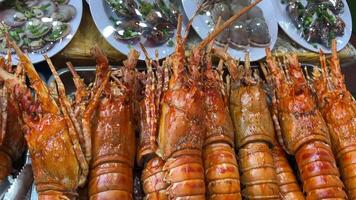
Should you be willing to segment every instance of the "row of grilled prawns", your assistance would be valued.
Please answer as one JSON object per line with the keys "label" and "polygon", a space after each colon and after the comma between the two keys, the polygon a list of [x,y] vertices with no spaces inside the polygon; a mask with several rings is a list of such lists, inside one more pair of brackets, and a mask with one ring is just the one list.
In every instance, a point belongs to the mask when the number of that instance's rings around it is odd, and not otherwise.
{"label": "row of grilled prawns", "polygon": [[[187,58],[185,54],[186,37],[181,36],[181,20],[180,16],[177,31],[176,52],[161,63],[146,58],[147,71],[143,72],[136,71],[138,53],[133,49],[121,68],[112,71],[106,57],[99,48],[92,48],[97,61],[96,79],[92,85],[86,86],[70,63],[69,66],[77,89],[73,101],[67,97],[65,88],[50,59],[46,58],[57,84],[57,96],[50,90],[40,78],[27,56],[14,44],[9,42],[19,56],[19,63],[15,71],[11,69],[11,60],[1,59],[0,77],[3,81],[1,89],[1,135],[0,164],[1,174],[8,174],[11,159],[16,159],[15,153],[22,149],[13,147],[24,142],[20,135],[16,137],[10,134],[16,128],[23,130],[31,156],[36,187],[40,199],[78,199],[78,188],[87,184],[89,199],[133,199],[133,170],[135,159],[143,168],[142,181],[146,199],[173,199],[177,200],[196,199],[305,199],[329,199],[355,199],[356,180],[355,122],[355,102],[345,86],[334,44],[328,68],[324,57],[321,53],[321,70],[315,68],[312,76],[305,76],[295,55],[288,56],[283,65],[276,60],[267,48],[267,65],[260,66],[269,85],[272,102],[270,106],[258,71],[250,68],[248,55],[244,66],[240,66],[222,49],[212,47],[213,38],[234,20],[229,20],[217,28],[208,38],[192,49],[192,54]],[[283,151],[295,156],[303,186],[303,194]],[[217,68],[213,69],[211,60],[213,55],[221,59]],[[229,75],[224,77],[222,67],[228,67]],[[140,134],[136,145],[136,128]],[[31,86],[25,84],[26,76]],[[35,98],[31,94],[31,89],[36,93]],[[234,148],[239,152],[237,158]],[[16,134],[23,133],[19,129]]]}

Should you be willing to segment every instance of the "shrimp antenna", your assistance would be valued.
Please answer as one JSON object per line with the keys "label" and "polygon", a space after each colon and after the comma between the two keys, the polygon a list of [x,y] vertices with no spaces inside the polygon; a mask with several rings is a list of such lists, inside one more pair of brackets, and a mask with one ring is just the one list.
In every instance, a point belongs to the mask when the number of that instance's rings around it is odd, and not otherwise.
{"label": "shrimp antenna", "polygon": [[190,18],[187,24],[184,37],[183,42],[185,44],[186,44],[190,30],[193,22],[195,18],[201,11],[205,9],[205,8],[208,3],[203,1],[204,2],[200,3],[197,9],[192,17],[193,18]]}

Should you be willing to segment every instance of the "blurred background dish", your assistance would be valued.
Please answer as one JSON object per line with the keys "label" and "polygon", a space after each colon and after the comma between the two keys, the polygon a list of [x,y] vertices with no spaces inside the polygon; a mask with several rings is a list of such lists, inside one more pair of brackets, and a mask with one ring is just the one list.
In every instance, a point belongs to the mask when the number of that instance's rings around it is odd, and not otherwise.
{"label": "blurred background dish", "polygon": [[[141,52],[140,56],[140,60],[146,59],[140,47],[139,43],[143,44],[147,50],[150,57],[155,58],[155,51],[157,50],[160,59],[168,56],[174,52],[175,46],[175,36],[178,14],[179,12],[177,6],[180,4],[173,0],[156,0],[152,1],[134,0],[90,0],[89,3],[91,13],[94,21],[97,27],[105,39],[117,50],[126,55],[128,54],[131,48],[133,48]],[[184,24],[182,32],[184,33],[185,27]]]}
{"label": "blurred background dish", "polygon": [[[216,39],[215,44],[219,46],[229,45],[228,52],[236,59],[244,60],[244,55],[245,51],[250,51],[251,61],[256,61],[265,57],[265,48],[268,47],[272,49],[276,43],[278,32],[278,26],[277,21],[274,15],[272,0],[264,0],[255,7],[241,17],[228,29],[227,29]],[[192,18],[200,4],[203,2],[207,5],[196,17],[193,22],[193,26],[198,35],[204,40],[214,28],[219,16],[221,16],[222,23],[245,7],[250,3],[250,0],[188,0],[182,0],[183,7],[188,18]]]}
{"label": "blurred background dish", "polygon": [[331,53],[330,48],[329,48],[331,39],[336,37],[337,43],[337,49],[338,51],[344,48],[350,39],[352,32],[352,22],[350,10],[346,0],[318,0],[314,1],[302,0],[275,0],[275,6],[278,12],[278,22],[280,26],[288,36],[300,45],[309,50],[317,52],[321,49],[326,53]]}
{"label": "blurred background dish", "polygon": [[[71,40],[79,27],[83,10],[82,0],[28,0],[24,1],[16,0],[6,0],[1,4],[0,13],[0,20],[3,24],[0,24],[0,54],[5,55],[7,52],[7,46],[5,36],[6,29],[8,31],[11,39],[16,42],[19,47],[24,51],[28,53],[30,58],[33,63],[37,63],[44,60],[42,54],[46,54],[51,57],[61,51]],[[18,59],[14,53],[13,58],[13,64],[17,64]]]}

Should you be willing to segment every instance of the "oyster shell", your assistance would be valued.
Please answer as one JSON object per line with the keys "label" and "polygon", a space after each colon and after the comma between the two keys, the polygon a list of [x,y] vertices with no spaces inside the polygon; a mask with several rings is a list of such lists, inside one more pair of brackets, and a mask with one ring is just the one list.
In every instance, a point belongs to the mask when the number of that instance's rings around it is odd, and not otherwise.
{"label": "oyster shell", "polygon": [[32,8],[34,9],[38,9],[42,11],[43,12],[43,16],[45,17],[49,17],[55,12],[56,8],[57,8],[55,3],[53,1],[49,0],[41,0],[37,5]]}
{"label": "oyster shell", "polygon": [[123,17],[132,18],[133,16],[137,16],[136,11],[138,7],[136,2],[134,1],[136,0],[106,0],[107,3],[111,6],[113,10],[119,17]]}
{"label": "oyster shell", "polygon": [[322,4],[326,5],[329,9],[333,11],[333,13],[338,14],[343,13],[344,9],[344,5],[345,6],[342,0],[317,0],[316,4]]}
{"label": "oyster shell", "polygon": [[26,6],[28,7],[32,7],[37,5],[39,1],[40,0],[29,0],[25,1]]}
{"label": "oyster shell", "polygon": [[262,9],[260,7],[256,6],[252,8],[247,12],[247,16],[249,19],[254,18],[264,18]]}
{"label": "oyster shell", "polygon": [[296,2],[291,2],[287,5],[286,10],[287,8],[287,13],[289,13],[289,15],[293,22],[296,26],[297,28],[301,28],[303,23],[303,17],[305,13],[305,7],[298,1],[294,1]]}
{"label": "oyster shell", "polygon": [[54,0],[56,3],[61,4],[68,4],[69,0]]}
{"label": "oyster shell", "polygon": [[228,20],[231,16],[232,12],[231,13],[230,7],[225,1],[221,1],[223,2],[217,3],[215,4],[212,10],[212,16],[215,23],[216,23],[219,17],[221,17],[221,20],[224,21]]}
{"label": "oyster shell", "polygon": [[249,33],[247,29],[247,26],[245,21],[239,21],[241,20],[237,21],[229,28],[231,29],[230,34],[230,41],[229,45],[233,47],[234,48],[240,49],[245,48],[249,45]]}
{"label": "oyster shell", "polygon": [[32,10],[36,18],[40,18],[44,17],[44,13],[45,14],[41,9],[36,8]]}
{"label": "oyster shell", "polygon": [[0,21],[3,21],[4,24],[10,27],[18,27],[23,25],[26,23],[26,19],[27,19],[22,13],[17,11],[14,9],[8,9],[1,12]]}
{"label": "oyster shell", "polygon": [[34,40],[30,42],[28,47],[30,51],[35,53],[42,54],[46,52],[51,49],[54,45],[54,43],[49,42],[51,43],[46,42],[42,39],[37,39],[39,40]]}
{"label": "oyster shell", "polygon": [[159,23],[153,26],[147,27],[146,27],[143,32],[143,35],[147,40],[149,42],[152,44],[159,45],[164,43],[168,41],[174,34],[173,30],[171,30],[167,29],[167,26],[163,23]]}
{"label": "oyster shell", "polygon": [[54,24],[53,22],[52,31],[43,39],[46,41],[53,42],[61,39],[68,35],[70,33],[71,29],[70,25],[68,23],[56,22]]}
{"label": "oyster shell", "polygon": [[119,21],[117,22],[116,35],[117,39],[124,40],[136,40],[140,38],[141,36],[141,32],[142,28],[141,28],[139,20],[135,19],[127,19],[129,20]]}
{"label": "oyster shell", "polygon": [[338,16],[336,17],[335,30],[337,36],[343,36],[344,34],[345,27],[346,25],[344,21]]}
{"label": "oyster shell", "polygon": [[39,38],[45,35],[51,31],[51,29],[52,25],[48,23],[45,23],[35,18],[30,21],[26,22],[25,33],[28,38],[33,39]]}
{"label": "oyster shell", "polygon": [[245,7],[251,4],[251,0],[231,0],[231,3],[232,5],[237,4],[241,5]]}
{"label": "oyster shell", "polygon": [[250,19],[248,23],[248,30],[250,33],[250,44],[254,46],[261,47],[266,47],[270,44],[271,38],[269,32],[268,26],[264,19],[265,18],[253,18],[255,19]]}
{"label": "oyster shell", "polygon": [[58,5],[57,10],[51,15],[51,19],[52,17],[54,21],[68,22],[69,21],[75,16],[76,12],[76,8],[74,6],[70,5]]}
{"label": "oyster shell", "polygon": [[[244,6],[240,4],[235,4],[231,5],[232,14],[235,14],[241,11],[245,6]],[[239,21],[246,21],[248,17],[248,16],[246,13],[241,16],[240,17],[238,20]]]}

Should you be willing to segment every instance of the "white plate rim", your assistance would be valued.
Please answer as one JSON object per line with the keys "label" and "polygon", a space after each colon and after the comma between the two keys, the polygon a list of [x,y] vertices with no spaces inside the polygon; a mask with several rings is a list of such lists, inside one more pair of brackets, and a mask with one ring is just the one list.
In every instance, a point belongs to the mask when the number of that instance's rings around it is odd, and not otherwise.
{"label": "white plate rim", "polygon": [[[45,59],[43,56],[44,54],[50,57],[50,58],[62,51],[70,42],[71,41],[78,30],[80,25],[83,13],[83,4],[82,0],[70,0],[67,4],[73,5],[76,9],[76,14],[73,19],[69,22],[71,27],[71,33],[69,34],[64,38],[57,42],[56,43],[50,50],[43,54],[33,53],[28,53],[28,55],[33,65],[34,64],[44,61]],[[12,54],[12,65],[17,65],[18,63],[18,57],[16,54]],[[5,55],[0,53],[1,56],[7,56]]]}
{"label": "white plate rim", "polygon": [[[251,47],[245,50],[239,50],[228,47],[228,53],[233,57],[238,60],[243,61],[247,50],[250,54],[250,61],[257,61],[263,59],[266,55],[265,51],[265,47]],[[273,14],[273,9],[268,9],[270,10],[263,9],[263,13],[265,18],[268,25],[271,38],[271,41],[269,47],[272,50],[277,41],[278,35],[278,23]],[[199,31],[199,27],[203,26],[207,26],[205,21],[208,17],[204,15],[198,15],[193,21],[192,25],[194,29],[199,36],[199,37],[203,39],[207,37],[208,33],[207,31]],[[189,19],[193,16],[194,12],[198,4],[201,0],[182,0],[182,4],[186,15]],[[263,6],[273,8],[273,4],[272,4],[271,0],[265,0],[256,5],[260,7]],[[192,6],[194,6],[194,9],[191,9]]]}
{"label": "white plate rim", "polygon": [[[285,10],[286,5],[282,5],[281,0],[275,0],[274,3],[275,8],[278,12],[278,23],[281,28],[288,36],[290,38],[297,43],[303,47],[311,51],[316,52],[320,52],[320,48],[324,53],[329,54],[331,53],[331,49],[329,49],[320,44],[316,44],[315,43],[316,47],[315,49],[314,45],[309,43],[299,34],[300,32],[295,26],[287,14],[286,9]],[[345,31],[343,36],[342,37],[338,37],[336,38],[337,44],[337,51],[339,51],[343,49],[348,43],[351,37],[352,33],[352,22],[351,13],[348,4],[346,0],[342,0],[345,6],[344,8],[344,12],[341,16],[345,23]]]}
{"label": "white plate rim", "polygon": [[[133,45],[129,45],[114,38],[114,28],[105,11],[104,4],[106,4],[105,0],[87,0],[90,8],[90,12],[93,18],[93,20],[98,30],[108,43],[115,49],[121,53],[127,56],[132,47],[140,53],[139,60],[145,60],[145,56],[143,52],[138,43]],[[151,59],[155,57],[155,53],[158,49],[158,59],[162,59],[171,55],[175,50],[175,45],[171,47],[168,46],[167,43],[161,44],[163,45],[152,47],[145,47]],[[185,32],[186,24],[184,19],[183,21],[182,30],[182,34]],[[176,35],[176,30],[172,39],[175,43]]]}

